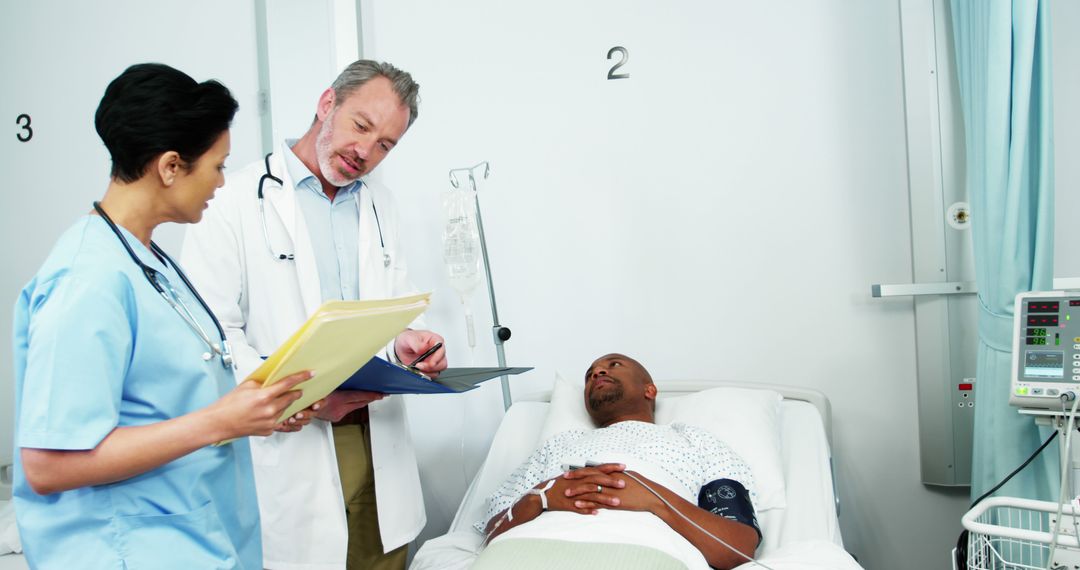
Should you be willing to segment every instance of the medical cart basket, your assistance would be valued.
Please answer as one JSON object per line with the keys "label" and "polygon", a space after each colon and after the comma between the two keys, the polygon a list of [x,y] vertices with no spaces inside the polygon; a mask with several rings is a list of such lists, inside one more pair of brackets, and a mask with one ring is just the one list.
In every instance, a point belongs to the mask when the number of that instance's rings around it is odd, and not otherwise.
{"label": "medical cart basket", "polygon": [[[1046,570],[1058,504],[1053,502],[1009,497],[994,497],[983,500],[962,517],[963,527],[969,531],[966,562],[968,570]],[[1067,504],[1063,508],[1062,520],[1054,554],[1055,568],[1080,569],[1080,543],[1078,537],[1080,526],[1080,508]]]}

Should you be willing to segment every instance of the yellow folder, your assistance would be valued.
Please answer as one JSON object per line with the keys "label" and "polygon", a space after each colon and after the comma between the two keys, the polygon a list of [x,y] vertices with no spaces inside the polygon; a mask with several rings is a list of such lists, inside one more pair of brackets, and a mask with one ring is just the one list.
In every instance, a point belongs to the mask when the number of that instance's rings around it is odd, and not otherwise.
{"label": "yellow folder", "polygon": [[430,293],[391,299],[355,301],[332,301],[324,304],[249,377],[268,386],[291,374],[305,370],[314,370],[314,378],[297,385],[304,395],[283,412],[278,421],[282,421],[332,392],[383,348],[429,306]]}

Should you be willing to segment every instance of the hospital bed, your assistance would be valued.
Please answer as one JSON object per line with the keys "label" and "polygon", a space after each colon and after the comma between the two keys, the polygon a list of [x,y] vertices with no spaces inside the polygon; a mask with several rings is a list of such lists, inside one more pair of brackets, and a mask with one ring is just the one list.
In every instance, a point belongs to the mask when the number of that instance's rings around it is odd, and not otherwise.
{"label": "hospital bed", "polygon": [[[707,413],[719,416],[729,415],[723,408],[710,408],[702,394],[715,392],[718,387],[766,393],[771,390],[783,397],[777,408],[778,464],[776,470],[782,475],[785,503],[781,508],[757,509],[764,540],[757,552],[757,558],[774,570],[860,570],[860,566],[843,551],[839,527],[830,448],[831,420],[829,403],[825,396],[816,391],[779,385],[708,382],[657,382],[661,395],[657,416],[670,399],[695,395]],[[557,384],[555,397],[551,392],[522,397],[508,410],[493,440],[487,458],[468,489],[447,534],[427,541],[416,554],[409,570],[464,569],[471,565],[481,547],[482,537],[471,526],[485,515],[485,500],[540,443],[544,431],[552,430],[552,418],[560,405]],[[0,570],[25,570],[27,566],[22,555],[0,555]],[[580,388],[573,388],[569,398],[581,407]],[[748,430],[760,435],[770,429],[757,426]],[[755,568],[748,563],[739,570]]]}
{"label": "hospital bed", "polygon": [[[12,543],[18,543],[17,532],[14,528],[14,518],[9,499],[0,499],[0,553],[5,553],[0,555],[0,570],[27,570],[28,566],[24,557],[20,554],[10,554]],[[5,491],[4,496],[9,495]]]}
{"label": "hospital bed", "polygon": [[[774,570],[857,570],[862,568],[844,551],[838,521],[839,506],[835,492],[830,447],[831,429],[830,406],[825,395],[812,390],[778,385],[696,381],[657,382],[661,398],[657,407],[657,423],[664,423],[661,411],[668,398],[687,396],[698,399],[726,390],[779,394],[782,399],[773,394],[776,409],[779,464],[776,468],[782,481],[785,502],[782,507],[757,510],[764,539],[757,552],[757,558]],[[485,516],[487,497],[523,462],[551,431],[552,416],[558,413],[561,389],[557,379],[554,391],[518,399],[508,411],[496,433],[487,457],[466,493],[447,534],[429,540],[418,550],[409,570],[466,569],[472,564],[482,547],[482,536],[471,526]],[[724,408],[712,408],[700,401],[699,411],[721,417],[727,413]],[[570,396],[583,409],[578,386]],[[748,562],[739,570],[757,568]],[[763,480],[752,463],[756,480]],[[758,428],[738,433],[769,431]],[[735,442],[727,441],[735,449]]]}

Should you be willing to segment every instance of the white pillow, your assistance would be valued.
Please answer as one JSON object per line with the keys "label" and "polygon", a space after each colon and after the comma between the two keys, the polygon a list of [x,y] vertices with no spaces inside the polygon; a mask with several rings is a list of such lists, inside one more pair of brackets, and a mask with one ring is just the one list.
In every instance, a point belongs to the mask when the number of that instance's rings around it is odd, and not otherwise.
{"label": "white pillow", "polygon": [[575,383],[565,379],[556,371],[548,413],[540,433],[539,441],[541,444],[559,433],[573,429],[578,429],[588,431],[596,428],[586,410],[583,396],[584,382]]}
{"label": "white pillow", "polygon": [[[680,422],[707,430],[730,447],[745,460],[754,475],[758,498],[754,508],[759,512],[787,506],[783,475],[780,442],[780,405],[783,397],[774,390],[727,387],[719,387],[684,396],[664,398],[662,392],[656,407],[656,424]],[[572,429],[589,430],[596,429],[585,408],[583,392],[584,384],[565,380],[557,372],[548,415],[542,428],[539,442],[543,442],[556,434]]]}

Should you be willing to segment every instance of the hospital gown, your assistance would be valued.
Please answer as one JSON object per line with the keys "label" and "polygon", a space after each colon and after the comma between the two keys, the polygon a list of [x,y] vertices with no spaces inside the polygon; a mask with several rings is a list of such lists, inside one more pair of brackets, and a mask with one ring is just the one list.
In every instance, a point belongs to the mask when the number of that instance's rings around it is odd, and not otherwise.
{"label": "hospital gown", "polygon": [[724,443],[705,430],[680,423],[665,425],[636,421],[625,421],[591,431],[570,430],[552,437],[509,477],[488,500],[486,518],[474,525],[482,533],[490,519],[515,503],[530,489],[540,483],[563,473],[563,464],[583,465],[587,461],[624,463],[628,470],[640,472],[695,504],[699,490],[708,483],[721,479],[737,480],[748,490],[752,502],[756,497],[752,474],[746,463]]}
{"label": "hospital gown", "polygon": [[[91,450],[117,427],[153,424],[204,408],[235,387],[234,374],[217,359],[203,360],[207,345],[159,295],[100,217],[83,217],[61,237],[40,269],[22,292],[15,307],[14,343],[16,447],[61,450]],[[15,455],[14,505],[27,559],[33,568],[262,568],[261,545],[251,459],[246,438],[225,445],[203,448],[145,473],[124,480],[40,496],[28,486],[18,451]],[[218,330],[172,268],[165,265],[124,229],[120,229],[143,262],[161,272],[202,328],[215,339]]]}

